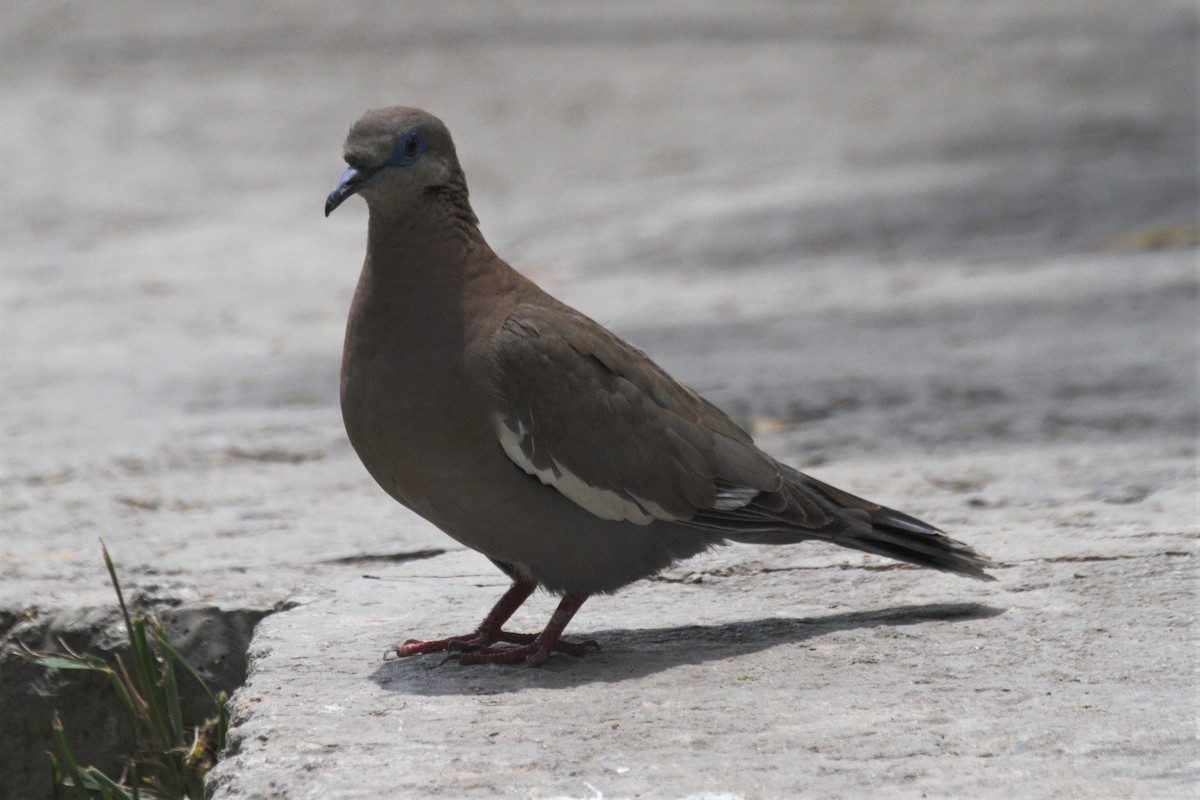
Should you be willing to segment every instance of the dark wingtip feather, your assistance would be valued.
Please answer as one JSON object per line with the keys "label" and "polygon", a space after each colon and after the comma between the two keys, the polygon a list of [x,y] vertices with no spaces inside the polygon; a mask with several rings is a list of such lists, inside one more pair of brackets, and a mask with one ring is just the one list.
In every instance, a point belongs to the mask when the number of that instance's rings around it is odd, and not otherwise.
{"label": "dark wingtip feather", "polygon": [[840,508],[841,513],[857,523],[832,538],[834,543],[925,567],[986,581],[995,581],[995,577],[984,571],[999,566],[966,544],[950,537],[934,526],[908,514],[868,501],[799,473],[794,473],[801,483],[823,495]]}
{"label": "dark wingtip feather", "polygon": [[687,524],[717,532],[724,540],[760,544],[781,544],[816,539],[913,564],[984,581],[997,580],[985,570],[999,566],[966,544],[952,538],[939,529],[917,518],[863,499],[817,480],[785,465],[778,465],[786,482],[779,493],[762,492],[750,503],[734,509],[710,509],[696,514]]}
{"label": "dark wingtip feather", "polygon": [[996,581],[995,577],[984,571],[999,565],[966,544],[950,537],[940,530],[907,515],[887,509],[868,514],[869,533],[857,531],[836,542],[850,547],[926,567],[984,581]]}

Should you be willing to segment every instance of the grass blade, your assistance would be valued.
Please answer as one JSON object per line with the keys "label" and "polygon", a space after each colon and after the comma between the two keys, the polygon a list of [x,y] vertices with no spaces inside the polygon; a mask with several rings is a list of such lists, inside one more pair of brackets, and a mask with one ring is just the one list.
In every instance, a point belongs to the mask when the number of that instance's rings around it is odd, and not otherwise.
{"label": "grass blade", "polygon": [[94,779],[99,790],[103,793],[105,798],[112,798],[115,800],[137,800],[136,788],[131,795],[129,790],[116,782],[99,770],[94,768],[89,768],[88,773],[89,777]]}
{"label": "grass blade", "polygon": [[109,667],[101,662],[86,661],[66,656],[34,656],[31,660],[34,664],[51,669],[76,670],[87,670],[107,673],[111,671]]}
{"label": "grass blade", "polygon": [[184,667],[196,680],[215,704],[219,704],[217,698],[213,693],[205,680],[195,668],[167,639],[164,630],[155,628],[152,632],[159,647],[172,659]]}
{"label": "grass blade", "polygon": [[66,740],[63,726],[60,718],[55,711],[52,724],[52,731],[61,755],[66,774],[70,777],[77,794],[81,800],[92,800],[86,788],[86,777],[74,759],[73,754]]}
{"label": "grass blade", "polygon": [[[57,799],[60,788],[72,788],[79,800],[176,800],[204,798],[204,777],[226,745],[229,721],[228,696],[223,692],[214,693],[197,669],[169,642],[164,624],[155,617],[131,613],[108,549],[101,539],[103,558],[116,596],[129,640],[129,659],[114,654],[115,666],[94,656],[76,653],[64,642],[60,642],[66,655],[39,654],[25,647],[24,658],[45,668],[103,672],[130,720],[137,742],[135,754],[129,758],[119,781],[115,780],[94,767],[81,768],[70,751],[60,718],[55,714],[53,732],[60,753],[48,753],[54,780],[54,795]],[[217,714],[201,725],[185,726],[176,663],[188,671],[213,703]]]}
{"label": "grass blade", "polygon": [[133,638],[133,626],[129,612],[116,574],[114,565],[103,539],[101,539],[102,553],[113,586],[117,595],[120,609],[122,613],[127,631],[131,641]]}

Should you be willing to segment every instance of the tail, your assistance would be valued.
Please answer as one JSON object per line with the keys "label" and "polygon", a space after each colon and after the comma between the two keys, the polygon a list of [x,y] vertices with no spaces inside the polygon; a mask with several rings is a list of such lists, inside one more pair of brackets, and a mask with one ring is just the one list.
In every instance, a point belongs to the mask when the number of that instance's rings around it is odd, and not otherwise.
{"label": "tail", "polygon": [[950,537],[936,527],[909,515],[871,502],[796,472],[797,483],[812,492],[829,500],[850,523],[844,530],[831,531],[827,540],[835,544],[921,566],[985,581],[996,580],[984,570],[998,565],[964,543]]}
{"label": "tail", "polygon": [[726,540],[757,544],[787,544],[816,539],[921,566],[986,581],[996,580],[984,570],[998,566],[965,543],[953,539],[937,528],[914,517],[863,499],[780,464],[785,480],[780,491],[760,494],[744,507],[697,515],[690,524],[709,528]]}

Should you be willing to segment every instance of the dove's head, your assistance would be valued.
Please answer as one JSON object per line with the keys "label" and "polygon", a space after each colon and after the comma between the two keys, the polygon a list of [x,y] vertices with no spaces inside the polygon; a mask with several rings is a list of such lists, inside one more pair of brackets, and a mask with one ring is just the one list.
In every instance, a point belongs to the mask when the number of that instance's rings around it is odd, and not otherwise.
{"label": "dove's head", "polygon": [[368,111],[351,128],[344,146],[344,158],[349,166],[327,198],[325,210],[326,217],[351,195],[361,194],[372,209],[385,207],[400,210],[419,200],[431,189],[453,187],[465,194],[465,184],[449,131],[439,119],[420,109],[405,107],[390,107]]}

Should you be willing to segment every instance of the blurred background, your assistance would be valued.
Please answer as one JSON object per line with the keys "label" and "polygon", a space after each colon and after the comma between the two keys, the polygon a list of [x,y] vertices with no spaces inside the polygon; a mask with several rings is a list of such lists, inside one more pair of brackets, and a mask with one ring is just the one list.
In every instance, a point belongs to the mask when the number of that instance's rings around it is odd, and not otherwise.
{"label": "blurred background", "polygon": [[[3,307],[4,577],[50,580],[101,532],[124,538],[141,559],[275,560],[280,531],[326,548],[348,511],[341,492],[376,495],[345,443],[335,399],[342,326],[364,247],[366,207],[356,200],[324,220],[322,202],[343,168],[340,145],[349,126],[368,107],[415,104],[441,115],[454,133],[484,232],[498,252],[545,287],[625,334],[761,435],[786,434],[781,446],[801,465],[919,451],[951,453],[1049,441],[1191,443],[1196,431],[1196,15],[1192,2],[867,2],[793,2],[195,4],[7,2],[2,13]],[[367,526],[336,540],[349,548],[380,537]],[[211,548],[214,527],[236,541]],[[389,525],[389,504],[366,503]]]}
{"label": "blurred background", "polygon": [[[365,108],[393,104],[421,105],[443,117],[454,133],[485,235],[515,266],[628,333],[672,319],[680,325],[724,315],[762,328],[757,317],[781,318],[780,340],[823,335],[786,320],[828,302],[907,313],[896,295],[927,280],[950,292],[961,274],[933,274],[946,265],[989,264],[1011,272],[1060,256],[1192,247],[1196,239],[1196,14],[1187,0],[961,3],[961,1],[673,3],[289,3],[164,5],[147,3],[7,3],[3,15],[3,248],[5,432],[36,460],[102,436],[123,445],[140,425],[160,430],[164,414],[259,404],[333,403],[341,321],[361,253],[366,209],[357,203],[325,222],[321,201],[341,170],[340,145],[348,126]],[[757,397],[795,393],[793,352],[781,360],[744,359],[728,402]],[[1069,328],[1077,322],[1066,308],[1045,324]],[[680,328],[677,336],[715,347],[711,337]],[[736,342],[761,355],[762,341]],[[698,366],[691,379],[712,383]],[[998,334],[996,346],[1021,346]]]}
{"label": "blurred background", "polygon": [[6,1],[0,15],[0,144],[6,184],[0,203],[0,417],[4,471],[0,513],[0,618],[9,628],[23,609],[108,596],[96,573],[99,534],[132,572],[203,586],[203,597],[272,599],[321,559],[444,539],[381,498],[345,443],[336,402],[342,327],[364,248],[366,210],[357,199],[323,220],[323,200],[342,170],[341,143],[350,124],[368,107],[417,104],[439,115],[453,131],[485,236],[502,256],[550,291],[615,328],[746,423],[777,452],[805,468],[858,461],[958,458],[963,473],[934,479],[951,491],[976,491],[995,472],[960,459],[997,452],[1017,469],[1056,459],[1054,447],[1092,446],[1066,486],[1043,485],[1036,503],[1058,494],[1129,503],[1194,479],[1196,414],[1197,12],[1191,0],[688,2],[498,2],[78,3]]}

